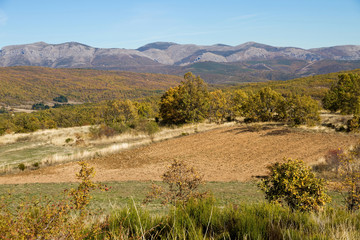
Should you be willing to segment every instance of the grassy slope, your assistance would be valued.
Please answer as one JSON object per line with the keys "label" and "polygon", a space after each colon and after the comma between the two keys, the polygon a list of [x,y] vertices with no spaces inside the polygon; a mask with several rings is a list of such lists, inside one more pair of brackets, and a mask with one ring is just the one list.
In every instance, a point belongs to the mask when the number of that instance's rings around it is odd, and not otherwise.
{"label": "grassy slope", "polygon": [[131,99],[154,95],[164,91],[170,87],[177,85],[182,79],[181,77],[169,75],[125,72],[121,71],[105,71],[85,69],[56,69],[40,67],[6,67],[0,69],[0,103],[4,103],[13,105],[27,102],[46,101],[50,101],[55,97],[62,95],[66,95],[70,101],[93,102],[118,98],[129,98]]}

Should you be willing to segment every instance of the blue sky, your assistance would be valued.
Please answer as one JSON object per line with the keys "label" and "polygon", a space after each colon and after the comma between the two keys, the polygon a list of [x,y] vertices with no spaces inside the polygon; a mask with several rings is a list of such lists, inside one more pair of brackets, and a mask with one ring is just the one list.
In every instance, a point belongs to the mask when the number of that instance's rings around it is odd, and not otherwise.
{"label": "blue sky", "polygon": [[360,0],[225,0],[124,0],[105,0],[99,1],[81,0],[0,0],[0,47],[9,45],[31,43],[41,41],[49,43],[60,43],[74,41],[83,43],[94,47],[135,49],[150,42],[166,41],[184,44],[192,43],[202,45],[210,45],[220,43],[231,45],[236,45],[251,41],[277,46],[292,46],[304,48],[310,48],[349,44],[360,45]]}

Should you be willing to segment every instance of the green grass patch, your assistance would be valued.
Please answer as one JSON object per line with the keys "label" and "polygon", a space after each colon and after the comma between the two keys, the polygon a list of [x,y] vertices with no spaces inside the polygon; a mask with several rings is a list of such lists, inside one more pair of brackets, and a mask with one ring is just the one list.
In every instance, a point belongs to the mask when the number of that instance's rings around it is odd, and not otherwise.
{"label": "green grass patch", "polygon": [[53,145],[40,143],[36,142],[32,142],[19,142],[0,146],[1,157],[0,160],[0,166],[11,165],[16,165],[20,163],[30,163],[34,162],[39,161],[48,156],[58,153],[70,153],[72,150],[67,147],[57,146]]}
{"label": "green grass patch", "polygon": [[[133,201],[139,205],[144,199],[146,195],[151,189],[152,182],[130,181],[125,182],[107,182],[103,183],[110,187],[109,191],[103,191],[97,190],[92,193],[92,197],[90,208],[95,209],[102,209],[108,212],[113,209],[125,207],[129,202]],[[231,204],[258,203],[265,202],[264,194],[258,189],[256,182],[207,182],[205,185],[201,186],[200,191],[207,191],[213,194],[216,200],[216,204],[220,206],[225,206]],[[15,200],[14,204],[18,201],[28,198],[37,197],[49,197],[55,199],[60,199],[65,189],[77,188],[78,183],[37,183],[33,184],[10,184],[0,185],[0,195],[11,192]],[[332,207],[339,207],[343,205],[342,193],[331,191],[327,193],[332,197],[332,202],[328,205]],[[146,205],[146,208],[151,212],[161,212],[165,210],[158,200]],[[164,185],[160,182],[154,182],[159,185]]]}

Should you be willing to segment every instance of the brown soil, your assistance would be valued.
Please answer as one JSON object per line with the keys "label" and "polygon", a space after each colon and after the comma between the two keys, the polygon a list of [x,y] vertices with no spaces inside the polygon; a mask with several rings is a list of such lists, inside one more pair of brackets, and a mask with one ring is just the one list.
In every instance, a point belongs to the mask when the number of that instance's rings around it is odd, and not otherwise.
{"label": "brown soil", "polygon": [[[301,159],[310,164],[318,162],[331,149],[353,145],[358,142],[358,136],[335,133],[320,133],[308,132],[298,129],[288,129],[281,127],[268,127],[257,132],[250,131],[244,126],[222,128],[187,136],[176,138],[142,147],[124,151],[120,153],[94,159],[89,161],[96,169],[96,181],[159,180],[161,175],[170,164],[173,159],[181,160],[193,166],[204,175],[206,181],[247,181],[259,176],[266,174],[266,166],[277,161],[282,161],[284,157]],[[8,184],[44,182],[64,182],[75,181],[75,173],[79,168],[75,162],[62,165],[47,167],[34,171],[26,171],[22,173],[0,177],[0,184]]]}

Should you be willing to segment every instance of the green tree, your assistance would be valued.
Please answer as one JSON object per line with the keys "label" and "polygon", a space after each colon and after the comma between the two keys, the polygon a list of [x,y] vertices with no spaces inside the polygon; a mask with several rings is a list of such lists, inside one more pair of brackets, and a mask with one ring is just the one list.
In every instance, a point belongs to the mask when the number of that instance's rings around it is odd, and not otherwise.
{"label": "green tree", "polygon": [[296,210],[307,211],[319,210],[325,204],[330,201],[330,197],[325,192],[325,181],[322,179],[318,179],[312,171],[310,167],[306,166],[304,162],[300,160],[295,160],[289,159],[284,163],[275,163],[269,166],[270,173],[259,185],[260,189],[265,192],[265,198],[270,202],[286,203],[291,208]]}
{"label": "green tree", "polygon": [[164,123],[170,123],[179,124],[193,122],[198,122],[203,120],[207,118],[208,112],[209,104],[208,100],[209,96],[206,83],[198,76],[196,76],[191,73],[184,74],[184,79],[179,86],[172,88],[165,92],[161,98],[160,107],[160,115]]}
{"label": "green tree", "polygon": [[329,110],[333,112],[340,110],[342,114],[360,114],[360,78],[357,74],[345,73],[346,74],[341,74],[337,77],[339,78],[337,83],[331,87],[322,100],[323,106],[324,108]]}

